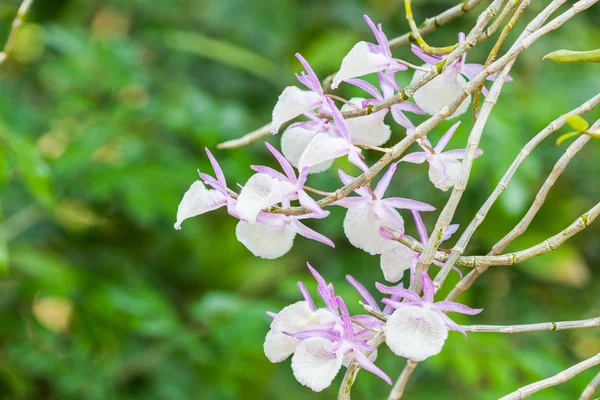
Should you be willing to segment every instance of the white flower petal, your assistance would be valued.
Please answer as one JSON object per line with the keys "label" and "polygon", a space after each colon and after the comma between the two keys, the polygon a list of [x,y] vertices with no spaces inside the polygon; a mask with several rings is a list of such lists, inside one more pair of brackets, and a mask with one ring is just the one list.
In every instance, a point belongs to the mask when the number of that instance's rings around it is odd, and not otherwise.
{"label": "white flower petal", "polygon": [[[384,119],[387,113],[387,110],[383,110],[372,114],[360,117],[347,119],[346,124],[350,133],[353,142],[361,142],[375,146],[379,146],[388,141],[391,135],[391,130],[389,126],[384,123]],[[359,106],[362,104],[363,98],[352,98],[350,102]],[[342,112],[354,110],[350,105],[344,104],[341,109]]]}
{"label": "white flower petal", "polygon": [[283,361],[293,354],[297,346],[300,342],[299,340],[279,332],[269,331],[266,336],[264,344],[264,352],[271,363],[278,363]]}
{"label": "white flower petal", "polygon": [[185,219],[202,214],[209,211],[214,210],[226,204],[227,200],[225,195],[213,189],[207,189],[201,181],[195,181],[184,195],[183,198],[178,207],[176,221],[174,226],[176,230],[181,230],[181,224]]}
{"label": "white flower petal", "polygon": [[261,209],[268,207],[282,201],[290,192],[294,192],[295,188],[291,183],[278,180],[264,173],[257,173],[250,178],[244,186],[239,194],[236,206],[236,210],[241,218],[253,224]]}
{"label": "white flower petal", "polygon": [[[300,159],[303,153],[311,141],[317,133],[313,131],[305,129],[301,127],[291,127],[286,129],[282,135],[281,142],[281,148],[284,156],[294,167],[298,168]],[[317,173],[322,172],[330,168],[333,163],[333,160],[329,160],[312,166],[309,171],[311,173]]]}
{"label": "white flower petal", "polygon": [[290,86],[285,88],[279,97],[272,113],[272,120],[271,131],[276,133],[280,128],[282,124],[302,114],[319,107],[322,101],[321,96],[316,92],[302,90],[295,86]]}
{"label": "white flower petal", "polygon": [[287,226],[281,227],[274,227],[257,223],[249,223],[241,220],[236,227],[236,238],[243,244],[256,256],[266,259],[274,259],[283,256],[291,249],[296,232],[291,229]]}
{"label": "white flower petal", "polygon": [[[347,212],[344,221],[344,231],[348,239],[352,245],[365,251],[371,254],[380,254],[388,251],[394,248],[398,242],[388,240],[381,237],[379,230],[382,226],[392,228],[392,226],[387,224],[373,213],[369,204],[364,207],[351,208]],[[390,211],[396,213],[401,220],[403,219],[395,209]]]}
{"label": "white flower petal", "polygon": [[[354,356],[353,352],[346,353],[343,359],[343,366],[348,367],[350,363],[354,360]],[[368,358],[371,361],[375,362],[377,358],[378,354],[378,353],[377,349],[375,349]]]}
{"label": "white flower petal", "polygon": [[[460,94],[462,89],[467,83],[466,79],[461,74],[456,74],[452,71],[448,71],[438,76],[416,91],[413,97],[418,106],[429,114],[434,115],[451,102]],[[457,109],[448,119],[456,118],[467,110],[471,101],[471,95],[469,95],[460,105]],[[415,70],[411,84],[413,84],[427,72]],[[424,67],[430,67],[427,63]]]}
{"label": "white flower petal", "polygon": [[308,387],[314,391],[319,392],[330,386],[333,380],[341,368],[343,356],[342,352],[333,352],[334,344],[328,340],[324,338],[315,337],[304,340],[297,348],[292,359],[291,365],[295,378],[303,385]]}
{"label": "white flower petal", "polygon": [[389,64],[389,60],[387,56],[379,53],[374,53],[370,51],[368,42],[361,41],[356,44],[344,58],[339,71],[334,78],[331,86],[333,89],[337,88],[342,81],[349,79],[384,70]]}
{"label": "white flower petal", "polygon": [[461,166],[461,161],[454,159],[447,159],[443,161],[447,175],[447,179],[443,181],[442,180],[444,176],[443,171],[431,164],[429,170],[429,178],[435,187],[445,192],[451,187],[457,183],[458,178]]}
{"label": "white flower petal", "polygon": [[404,272],[405,271],[410,268],[410,264],[416,253],[403,244],[399,244],[391,250],[386,252],[381,255],[380,265],[386,281],[394,283],[402,279]]}
{"label": "white flower petal", "polygon": [[387,321],[386,328],[386,342],[389,348],[397,355],[416,361],[422,361],[431,356],[438,354],[441,350],[448,335],[448,330],[441,317],[434,312],[420,307],[410,306],[405,306],[395,310]]}
{"label": "white flower petal", "polygon": [[317,134],[310,142],[301,156],[298,164],[300,169],[302,169],[307,166],[312,167],[327,161],[333,160],[348,153],[350,149],[348,144],[344,138],[332,136],[327,133],[322,132]]}

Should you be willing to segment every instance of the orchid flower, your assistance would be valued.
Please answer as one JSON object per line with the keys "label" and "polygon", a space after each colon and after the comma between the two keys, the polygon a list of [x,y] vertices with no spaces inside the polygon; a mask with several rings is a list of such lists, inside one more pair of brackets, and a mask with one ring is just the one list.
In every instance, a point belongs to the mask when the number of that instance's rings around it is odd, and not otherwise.
{"label": "orchid flower", "polygon": [[[329,215],[329,211],[323,211],[318,214],[313,213],[295,216],[290,216],[282,214],[272,214],[264,212],[260,212],[257,217],[255,223],[240,220],[236,227],[236,238],[243,244],[256,256],[266,259],[273,259],[281,257],[285,254],[292,248],[294,239],[297,233],[305,237],[325,244],[331,247],[335,247],[334,243],[329,239],[323,235],[309,228],[299,221],[305,219],[322,219]],[[288,201],[281,202],[286,207],[290,205]]]}
{"label": "orchid flower", "polygon": [[[455,99],[466,85],[468,80],[472,79],[484,69],[484,66],[480,64],[466,64],[466,54],[463,54],[454,62],[446,67],[442,74],[436,77],[416,91],[413,97],[418,105],[424,110],[432,115],[438,112],[445,106]],[[445,57],[436,56],[427,54],[418,46],[412,44],[411,48],[414,54],[426,63],[425,67],[432,66],[442,61]],[[454,118],[462,114],[467,110],[471,100],[470,94],[449,118]],[[420,79],[426,72],[419,70],[415,70],[411,85]],[[465,41],[465,35],[461,32],[459,35],[459,44]],[[497,78],[495,73],[487,77],[488,80],[493,81]],[[487,96],[487,89],[482,86],[482,93]],[[504,81],[512,81],[511,77],[507,76]]]}
{"label": "orchid flower", "polygon": [[[445,191],[457,183],[461,166],[460,160],[465,156],[466,150],[460,149],[443,152],[445,147],[452,137],[460,124],[460,120],[448,130],[433,149],[434,151],[424,148],[425,152],[416,152],[407,155],[400,160],[411,163],[420,164],[426,161],[429,163],[429,178],[436,188]],[[476,149],[475,157],[481,156],[484,152],[480,149]]]}
{"label": "orchid flower", "polygon": [[367,15],[363,15],[365,20],[371,29],[378,44],[375,44],[362,41],[357,43],[344,58],[339,71],[334,77],[331,85],[332,89],[336,89],[342,81],[372,73],[385,71],[385,74],[393,78],[396,72],[406,70],[406,65],[400,63],[392,57],[391,50],[386,36],[382,29],[382,24],[376,26]]}
{"label": "orchid flower", "polygon": [[341,113],[330,98],[324,98],[329,107],[336,129],[331,128],[326,132],[321,132],[315,135],[304,151],[299,161],[299,167],[302,171],[305,167],[312,167],[322,163],[342,156],[347,155],[349,161],[364,171],[368,170],[368,166],[362,160],[361,150],[352,144],[352,140],[344,119]]}
{"label": "orchid flower", "polygon": [[[414,276],[415,268],[421,254],[412,250],[403,244],[400,243],[392,249],[382,254],[380,264],[385,280],[393,283],[401,280],[405,271],[410,269],[410,277],[411,283]],[[412,213],[419,237],[421,243],[425,246],[429,239],[427,231],[419,212],[413,210]],[[458,224],[449,225],[444,231],[440,243],[450,238],[459,228]],[[395,240],[395,238],[382,228],[381,235],[390,240]],[[435,260],[433,262],[435,265],[442,266],[443,264]],[[455,267],[452,267],[460,274],[462,273]]]}
{"label": "orchid flower", "polygon": [[[346,197],[331,204],[348,208],[344,221],[344,231],[351,244],[371,254],[380,254],[392,249],[396,244],[381,237],[379,230],[383,226],[404,232],[404,221],[396,209],[408,209],[420,211],[434,211],[434,207],[422,202],[398,197],[384,198],[385,193],[397,168],[397,163],[393,163],[378,183],[376,189],[371,193],[367,187],[361,187],[355,190],[359,197]],[[339,170],[339,176],[344,184],[350,183],[354,178]]]}
{"label": "orchid flower", "polygon": [[395,310],[389,318],[386,324],[386,342],[389,348],[397,355],[416,361],[421,361],[440,352],[448,335],[448,330],[458,331],[466,335],[465,331],[444,313],[449,312],[454,312],[471,315],[479,314],[483,309],[474,309],[459,303],[447,301],[434,302],[434,296],[435,288],[433,282],[424,271],[421,276],[423,291],[423,298],[414,292],[399,286],[390,287],[376,283],[378,290],[385,294],[397,295],[407,300],[407,302],[400,302],[389,299],[383,299],[384,303],[391,305]]}
{"label": "orchid flower", "polygon": [[284,123],[306,113],[307,113],[319,108],[319,112],[328,112],[329,110],[325,101],[326,97],[323,91],[320,81],[307,61],[297,52],[296,57],[303,66],[306,72],[303,71],[300,76],[296,75],[299,82],[306,86],[309,90],[303,90],[295,86],[290,86],[286,87],[279,97],[272,113],[271,133],[276,134]]}
{"label": "orchid flower", "polygon": [[[314,120],[292,124],[283,133],[281,139],[281,147],[284,157],[289,161],[292,166],[298,168],[299,162],[302,155],[314,137],[319,133],[324,132],[328,132],[330,125],[328,120],[322,120],[315,118]],[[309,173],[320,173],[330,168],[334,160],[331,159],[309,167]]]}
{"label": "orchid flower", "polygon": [[[175,229],[180,230],[182,222],[186,219],[192,217],[214,210],[226,205],[230,214],[235,207],[235,200],[232,196],[233,192],[228,189],[225,177],[217,161],[209,150],[205,148],[206,153],[210,161],[216,176],[216,179],[211,176],[198,171],[200,176],[205,182],[195,181],[186,192],[178,207],[176,221],[174,225]],[[209,185],[213,189],[207,189],[204,183]]]}
{"label": "orchid flower", "polygon": [[[353,142],[359,142],[368,144],[374,146],[379,146],[388,141],[391,136],[391,130],[389,126],[383,122],[388,110],[381,110],[372,114],[348,119],[345,122]],[[367,99],[356,97],[348,101],[356,106],[363,107],[363,102]],[[354,110],[352,106],[348,104],[344,104],[341,108],[342,112]]]}
{"label": "orchid flower", "polygon": [[262,209],[278,203],[284,200],[292,200],[299,199],[300,204],[314,213],[318,214],[323,212],[320,206],[305,192],[303,188],[306,181],[309,169],[308,167],[302,169],[299,176],[297,176],[292,166],[277,149],[268,143],[264,143],[277,160],[285,174],[285,175],[269,167],[263,166],[250,166],[257,174],[253,175],[242,189],[238,197],[236,207],[236,211],[241,218],[253,224]]}

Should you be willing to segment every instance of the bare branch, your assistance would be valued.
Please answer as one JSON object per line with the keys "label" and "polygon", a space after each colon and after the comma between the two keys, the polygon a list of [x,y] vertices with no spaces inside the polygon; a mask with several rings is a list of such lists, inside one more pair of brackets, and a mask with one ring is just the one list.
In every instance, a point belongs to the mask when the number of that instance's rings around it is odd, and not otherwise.
{"label": "bare branch", "polygon": [[33,0],[24,0],[18,9],[16,17],[13,21],[12,26],[8,38],[4,47],[3,51],[0,51],[0,66],[10,55],[14,48],[18,34],[19,30],[23,24],[33,2]]}
{"label": "bare branch", "polygon": [[555,322],[548,322],[535,324],[517,325],[498,326],[492,325],[479,325],[461,326],[466,332],[475,333],[506,333],[510,334],[517,333],[524,333],[544,331],[557,331],[579,329],[587,329],[600,327],[600,317],[591,319],[575,321]]}
{"label": "bare branch", "polygon": [[598,373],[594,378],[586,387],[582,393],[579,399],[580,400],[591,400],[593,395],[594,395],[600,386],[600,373]]}

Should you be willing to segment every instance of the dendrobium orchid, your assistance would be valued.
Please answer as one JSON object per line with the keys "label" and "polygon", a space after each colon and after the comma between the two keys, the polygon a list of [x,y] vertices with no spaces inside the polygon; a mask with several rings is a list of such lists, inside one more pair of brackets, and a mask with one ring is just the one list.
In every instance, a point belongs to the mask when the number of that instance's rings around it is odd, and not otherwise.
{"label": "dendrobium orchid", "polygon": [[259,213],[262,209],[273,205],[279,203],[284,200],[292,200],[299,199],[300,204],[316,214],[324,213],[323,211],[314,200],[303,189],[309,171],[308,167],[303,168],[298,177],[297,177],[293,167],[278,150],[268,143],[264,143],[277,160],[285,174],[285,175],[269,167],[263,166],[250,166],[257,174],[253,175],[242,189],[238,197],[236,207],[236,211],[241,218],[247,222],[254,223]]}
{"label": "dendrobium orchid", "polygon": [[326,97],[323,91],[320,81],[307,61],[297,52],[296,57],[305,69],[300,76],[296,75],[299,82],[310,90],[303,90],[295,86],[290,86],[286,87],[279,97],[272,114],[271,133],[276,134],[284,123],[293,119],[303,114],[311,112],[317,109],[321,112],[330,112],[325,101]]}
{"label": "dendrobium orchid", "polygon": [[[205,147],[205,151],[210,161],[216,176],[216,179],[209,175],[197,171],[205,183],[198,180],[193,183],[185,194],[178,207],[176,221],[174,225],[175,229],[180,230],[182,222],[186,219],[192,217],[214,210],[226,205],[231,215],[236,203],[234,196],[238,196],[228,188],[225,177],[217,161],[209,150]],[[204,183],[208,184],[213,189],[207,189]]]}
{"label": "dendrobium orchid", "polygon": [[339,71],[334,77],[331,85],[332,89],[336,89],[342,81],[376,72],[383,72],[393,79],[395,72],[406,70],[408,67],[392,57],[392,53],[386,36],[382,29],[382,24],[376,26],[368,16],[364,15],[365,20],[371,29],[378,44],[375,44],[362,41],[357,43],[344,58]]}
{"label": "dendrobium orchid", "polygon": [[[384,198],[385,193],[397,168],[398,163],[394,163],[388,169],[377,185],[375,190],[371,192],[367,187],[362,187],[355,190],[359,197],[347,197],[332,203],[348,209],[344,221],[344,231],[351,244],[371,254],[380,254],[392,249],[397,244],[381,237],[379,231],[382,226],[399,231],[404,232],[404,221],[396,209],[407,209],[421,211],[434,211],[434,207],[422,202],[398,197]],[[339,177],[345,185],[354,179],[339,169]]]}
{"label": "dendrobium orchid", "polygon": [[[392,249],[382,254],[381,255],[380,264],[385,280],[394,283],[400,281],[403,277],[405,271],[410,269],[410,282],[414,277],[415,267],[421,254],[400,243]],[[413,210],[412,213],[419,237],[421,243],[425,246],[429,239],[426,227],[419,212]],[[444,231],[440,243],[449,239],[459,228],[458,224],[449,225]],[[395,239],[385,228],[381,228],[380,233],[384,238],[395,241]],[[432,262],[438,266],[444,265],[435,260]],[[460,274],[459,270],[453,267]]]}
{"label": "dendrobium orchid", "polygon": [[[243,244],[256,256],[267,259],[273,259],[281,257],[285,254],[292,248],[294,239],[297,233],[305,237],[325,244],[331,247],[335,247],[334,243],[329,239],[323,235],[309,228],[300,221],[304,219],[322,219],[329,215],[329,211],[323,211],[319,214],[313,213],[295,216],[290,216],[282,214],[272,214],[261,211],[258,215],[255,223],[240,220],[236,227],[236,238]],[[289,201],[282,201],[283,207],[289,207]]]}
{"label": "dendrobium orchid", "polygon": [[309,269],[317,281],[317,291],[327,307],[322,309],[317,309],[310,295],[302,283],[297,283],[305,300],[284,308],[281,312],[275,315],[265,341],[265,353],[272,362],[281,362],[293,353],[291,366],[295,377],[302,384],[317,392],[323,390],[329,386],[343,365],[348,366],[351,361],[356,361],[363,368],[375,374],[391,384],[390,378],[374,364],[372,359],[366,356],[362,351],[374,351],[374,348],[366,343],[365,332],[370,332],[353,323],[344,302],[339,296],[335,296],[333,286],[327,283],[316,270],[307,264]]}
{"label": "dendrobium orchid", "polygon": [[[464,54],[455,61],[446,67],[442,74],[436,77],[416,91],[413,97],[415,101],[423,110],[432,115],[438,112],[445,106],[455,99],[466,85],[468,80],[472,79],[484,69],[483,64],[466,64],[466,54]],[[436,56],[427,54],[418,46],[412,44],[411,48],[414,54],[426,63],[423,67],[431,67],[443,60],[445,57]],[[462,114],[467,110],[471,100],[471,95],[469,95],[449,118],[454,118]],[[421,78],[426,72],[419,70],[415,70],[411,84],[413,84]],[[465,35],[461,32],[459,35],[459,44],[465,41]],[[488,80],[493,81],[497,78],[495,73],[487,77]],[[487,96],[487,89],[482,86],[482,93]],[[512,81],[511,77],[507,76],[504,81]]]}
{"label": "dendrobium orchid", "polygon": [[[403,157],[400,161],[420,164],[426,161],[429,163],[429,178],[436,188],[445,191],[457,183],[461,166],[461,160],[466,155],[466,150],[460,149],[443,152],[445,147],[452,137],[460,124],[460,120],[452,126],[439,141],[437,145],[433,148],[433,153],[430,149],[424,148],[425,152],[418,152],[409,154]],[[476,158],[483,154],[482,149],[477,149],[475,155]]]}
{"label": "dendrobium orchid", "polygon": [[474,309],[459,303],[447,301],[434,302],[435,287],[427,272],[422,272],[421,277],[423,292],[423,298],[414,292],[400,286],[390,287],[376,283],[377,288],[381,293],[399,296],[408,301],[402,302],[384,298],[383,302],[395,308],[386,323],[386,342],[389,348],[397,355],[416,361],[422,361],[440,352],[448,336],[448,330],[461,332],[466,336],[466,332],[444,313],[449,312],[454,312],[471,315],[479,314],[483,309]]}
{"label": "dendrobium orchid", "polygon": [[335,125],[335,128],[329,125],[329,129],[316,134],[305,149],[298,163],[299,168],[302,170],[306,167],[313,167],[322,163],[342,156],[347,155],[349,161],[364,171],[368,170],[368,166],[364,163],[360,149],[353,145],[350,133],[342,115],[330,98],[324,98],[327,103]]}
{"label": "dendrobium orchid", "polygon": [[[281,145],[282,153],[292,166],[298,168],[299,162],[302,155],[311,141],[317,134],[328,131],[329,127],[329,120],[324,121],[315,117],[315,119],[307,122],[302,122],[290,125],[283,133],[281,139]],[[309,168],[309,173],[319,173],[329,169],[332,165],[335,159],[332,159],[316,164]]]}

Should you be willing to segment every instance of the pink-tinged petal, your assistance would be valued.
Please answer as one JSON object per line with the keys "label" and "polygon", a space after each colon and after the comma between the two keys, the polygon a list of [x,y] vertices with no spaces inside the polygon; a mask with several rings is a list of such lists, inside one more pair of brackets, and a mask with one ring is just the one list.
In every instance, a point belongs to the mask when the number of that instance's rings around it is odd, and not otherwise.
{"label": "pink-tinged petal", "polygon": [[384,294],[396,295],[402,298],[405,298],[412,302],[421,302],[422,300],[420,296],[414,292],[410,290],[403,288],[401,284],[393,287],[390,287],[379,283],[375,283],[377,290]]}
{"label": "pink-tinged petal", "polygon": [[382,301],[386,306],[387,307],[391,307],[392,309],[396,309],[404,307],[422,307],[424,303],[423,302],[422,300],[416,301],[404,302],[400,302],[397,300],[392,299],[394,298],[383,298]]}
{"label": "pink-tinged petal", "polygon": [[227,197],[220,192],[219,191],[206,189],[203,183],[199,181],[195,181],[185,193],[178,207],[176,221],[174,225],[175,229],[180,230],[181,228],[181,224],[185,219],[205,213],[219,208],[227,204]]}
{"label": "pink-tinged petal", "polygon": [[315,337],[304,340],[296,349],[291,364],[294,375],[298,382],[316,392],[319,392],[330,386],[333,380],[341,368],[343,357],[341,352],[336,353],[333,349],[334,343],[324,338]]}
{"label": "pink-tinged petal", "polygon": [[483,311],[483,309],[474,309],[462,304],[454,302],[448,301],[442,301],[435,303],[435,308],[436,308],[444,312],[455,312],[463,314],[472,315],[477,315]]}
{"label": "pink-tinged petal", "polygon": [[322,208],[318,205],[316,201],[309,196],[305,191],[301,190],[298,193],[298,198],[301,206],[302,206],[312,211],[317,214],[321,213],[323,212]]}
{"label": "pink-tinged petal", "polygon": [[335,248],[334,243],[330,239],[319,233],[309,228],[294,218],[290,223],[291,228],[296,231],[300,235],[313,240],[320,242],[329,246]]}
{"label": "pink-tinged petal", "polygon": [[304,299],[307,303],[312,312],[317,310],[315,303],[305,285],[300,281],[299,282],[298,280],[297,285]]}
{"label": "pink-tinged petal", "polygon": [[411,262],[418,254],[402,244],[399,244],[391,250],[381,255],[380,264],[385,280],[392,283],[396,283],[402,279],[405,271],[411,268]]}
{"label": "pink-tinged petal", "polygon": [[391,386],[392,382],[388,375],[386,374],[379,368],[367,357],[360,351],[353,351],[354,359],[362,368],[374,374],[382,379]]}
{"label": "pink-tinged petal", "polygon": [[207,147],[206,149],[205,147],[205,151],[209,159],[214,171],[218,181],[224,189],[225,188],[228,187],[227,186],[225,177],[221,168],[217,161]]}
{"label": "pink-tinged petal", "polygon": [[355,278],[350,275],[346,275],[346,280],[354,287],[361,297],[366,304],[377,310],[380,310],[379,306],[376,301],[367,289],[359,282]]}
{"label": "pink-tinged petal", "polygon": [[423,202],[418,201],[404,198],[396,197],[391,197],[383,200],[383,203],[390,207],[401,209],[407,209],[425,212],[430,211],[434,211],[435,207]]}
{"label": "pink-tinged petal", "polygon": [[304,340],[308,339],[312,337],[318,337],[327,339],[333,342],[336,342],[340,340],[340,334],[332,330],[316,329],[312,329],[294,333],[288,332],[282,332],[297,339]]}
{"label": "pink-tinged petal", "polygon": [[421,243],[425,245],[428,241],[428,235],[427,230],[423,221],[423,220],[418,211],[412,210],[411,211],[416,227]]}
{"label": "pink-tinged petal", "polygon": [[446,229],[444,229],[442,237],[441,242],[448,240],[459,228],[459,224],[451,224],[453,225],[449,225]]}
{"label": "pink-tinged petal", "polygon": [[[376,27],[372,20],[365,14],[362,18],[366,21],[379,45],[385,48],[387,43],[387,40],[382,40],[381,36],[382,32],[380,29],[380,27]],[[380,51],[382,50],[381,48]]]}
{"label": "pink-tinged petal", "polygon": [[324,210],[322,210],[318,213],[316,213],[312,212],[308,214],[305,214],[291,217],[291,218],[299,220],[310,219],[323,219],[327,217],[330,213],[331,212]]}
{"label": "pink-tinged petal", "polygon": [[442,154],[443,162],[439,161],[439,157],[434,157],[430,158],[429,178],[435,187],[443,191],[447,191],[451,187],[457,183],[461,167],[461,161],[450,157],[444,157],[447,152]]}
{"label": "pink-tinged petal", "polygon": [[398,232],[398,231],[389,227],[386,227],[382,226],[379,230],[380,236],[385,239],[387,240],[396,241],[396,239],[394,236],[392,232],[394,232],[402,236],[403,232]]}
{"label": "pink-tinged petal", "polygon": [[390,64],[390,59],[385,54],[373,52],[367,42],[361,41],[356,44],[344,58],[340,67],[340,69],[333,79],[331,87],[335,90],[343,80],[354,78],[383,70]]}
{"label": "pink-tinged petal", "polygon": [[[349,184],[356,179],[355,177],[351,176],[340,169],[338,169],[338,175],[340,179],[344,185],[348,185]],[[361,186],[353,191],[361,196],[366,198],[371,199],[371,196],[368,190],[365,186]]]}
{"label": "pink-tinged petal", "polygon": [[326,96],[325,100],[330,110],[335,126],[341,137],[345,139],[349,144],[351,141],[351,137],[342,114],[333,101],[333,100]]}
{"label": "pink-tinged petal", "polygon": [[403,111],[407,111],[419,115],[426,114],[426,112],[419,107],[419,106],[414,103],[406,101],[404,102],[403,102],[393,106]]}
{"label": "pink-tinged petal", "polygon": [[257,173],[251,177],[241,191],[238,197],[236,207],[236,211],[242,219],[246,220],[251,223],[254,223],[260,211],[265,208],[280,202],[295,192],[295,187],[291,183],[278,180],[273,178],[269,175],[261,173]]}
{"label": "pink-tinged petal", "polygon": [[401,163],[402,161],[411,163],[420,164],[426,161],[427,157],[427,153],[423,152],[417,152],[406,155],[401,159],[400,160]]}
{"label": "pink-tinged petal", "polygon": [[314,84],[310,86],[307,86],[312,90],[318,92],[322,94],[322,90],[319,79],[308,62],[301,54],[297,53],[296,52],[295,57],[297,58],[304,68],[311,80]]}
{"label": "pink-tinged petal", "polygon": [[427,64],[434,65],[441,61],[443,58],[436,56],[430,55],[428,54],[418,46],[413,44],[411,46],[411,51],[418,57],[423,61],[427,63]]}
{"label": "pink-tinged petal", "polygon": [[349,313],[345,304],[341,297],[337,296],[336,298],[337,304],[340,310],[341,317],[344,333],[343,331],[343,336],[347,341],[352,341],[354,331],[352,322],[351,321]]}
{"label": "pink-tinged petal", "polygon": [[335,205],[343,207],[348,209],[365,207],[368,203],[369,205],[370,200],[362,197],[346,197],[344,198],[332,203],[332,205]]}
{"label": "pink-tinged petal", "polygon": [[414,129],[415,127],[414,125],[402,111],[402,109],[398,106],[400,105],[393,105],[390,109],[394,121],[406,129]]}
{"label": "pink-tinged petal", "polygon": [[344,138],[332,136],[327,133],[319,133],[311,140],[300,158],[298,165],[300,169],[307,167],[312,167],[345,155],[350,151],[349,147],[351,146]]}
{"label": "pink-tinged petal", "polygon": [[304,167],[306,168],[301,169],[296,183],[299,188],[303,187],[307,181],[308,175],[310,172],[310,168],[308,167]]}
{"label": "pink-tinged petal", "polygon": [[198,173],[200,177],[205,181],[203,182],[207,184],[210,186],[214,189],[219,191],[226,195],[227,195],[226,188],[224,191],[222,186],[216,179],[209,175],[201,172],[198,169]]}
{"label": "pink-tinged petal", "polygon": [[348,154],[348,161],[356,166],[364,172],[368,171],[369,169],[368,165],[363,161],[360,154],[361,150],[357,147],[352,146]]}
{"label": "pink-tinged petal", "polygon": [[383,176],[378,183],[374,191],[375,194],[378,199],[382,199],[384,196],[394,175],[397,168],[398,162],[391,164],[391,165]]}
{"label": "pink-tinged petal", "polygon": [[400,231],[404,231],[404,220],[396,210],[388,206],[383,203],[375,203],[372,208],[373,211],[378,218],[385,222],[387,226]]}
{"label": "pink-tinged petal", "polygon": [[249,223],[241,220],[236,227],[236,237],[252,254],[258,257],[266,259],[273,259],[281,257],[289,251],[293,245],[294,238],[297,233],[293,230],[286,226],[282,227],[276,227],[260,224],[262,223]]}
{"label": "pink-tinged petal", "polygon": [[[464,75],[470,79],[472,79],[476,76],[483,71],[484,67],[482,64],[464,64],[461,69],[460,73]],[[486,79],[494,82],[497,76],[497,72],[493,74],[489,75]],[[506,82],[512,81],[514,79],[508,75],[504,80]]]}
{"label": "pink-tinged petal", "polygon": [[[466,150],[462,149],[457,149],[453,150],[447,151],[441,154],[442,159],[453,159],[458,160],[463,159],[466,155]],[[475,153],[475,158],[476,158],[482,155],[483,151],[481,149],[477,149]]]}
{"label": "pink-tinged petal", "polygon": [[467,339],[467,335],[463,328],[452,320],[452,319],[442,312],[434,309],[434,312],[441,317],[442,320],[445,324],[448,329],[452,331],[456,331],[462,333]]}
{"label": "pink-tinged petal", "polygon": [[285,182],[288,182],[289,180],[286,176],[270,167],[266,166],[255,165],[251,165],[250,167],[254,172],[265,174],[277,180]]}
{"label": "pink-tinged petal", "polygon": [[454,134],[461,123],[461,121],[458,121],[458,122],[451,126],[441,139],[439,141],[437,145],[435,146],[434,150],[437,154],[442,153],[445,147],[448,143]]}
{"label": "pink-tinged petal", "polygon": [[288,86],[279,97],[272,114],[271,133],[276,134],[279,130],[281,125],[288,121],[297,117],[300,115],[317,108],[322,104],[322,96],[318,93],[311,91],[304,91],[295,86]]}
{"label": "pink-tinged petal", "polygon": [[269,311],[266,312],[266,313],[269,317],[274,318],[278,315],[277,314]]}
{"label": "pink-tinged petal", "polygon": [[380,100],[384,100],[380,92],[375,86],[368,82],[361,79],[351,78],[344,81],[347,83],[360,88],[371,95],[372,96],[376,99]]}
{"label": "pink-tinged petal", "polygon": [[435,292],[435,287],[432,280],[431,279],[426,272],[421,273],[421,278],[423,293],[423,300],[427,303],[433,303],[434,296]]}
{"label": "pink-tinged petal", "polygon": [[279,151],[267,142],[265,142],[265,145],[273,155],[276,159],[280,165],[282,169],[288,178],[290,182],[295,183],[296,181],[296,174],[292,166],[284,157]]}
{"label": "pink-tinged petal", "polygon": [[[379,229],[383,226],[394,228],[389,221],[380,218],[373,212],[370,203],[363,207],[353,207],[348,210],[344,219],[344,233],[352,245],[371,254],[380,254],[390,250],[398,244],[383,238],[379,235]],[[397,217],[401,219],[398,213]]]}
{"label": "pink-tinged petal", "polygon": [[386,324],[386,343],[391,350],[397,355],[416,361],[422,361],[440,352],[448,336],[448,331],[443,320],[436,312],[418,307],[410,307],[406,306],[399,308],[392,313]]}

